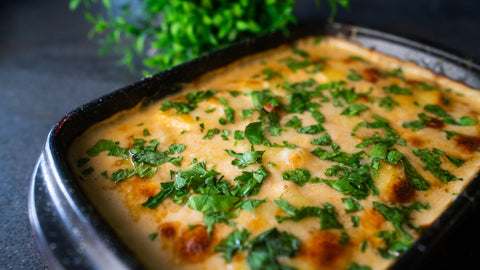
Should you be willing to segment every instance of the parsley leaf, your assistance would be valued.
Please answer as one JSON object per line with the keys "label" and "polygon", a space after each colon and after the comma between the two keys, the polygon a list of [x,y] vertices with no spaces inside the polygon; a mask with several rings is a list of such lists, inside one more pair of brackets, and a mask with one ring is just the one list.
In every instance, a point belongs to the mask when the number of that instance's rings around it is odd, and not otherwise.
{"label": "parsley leaf", "polygon": [[446,157],[447,157],[449,161],[457,167],[459,167],[466,161],[450,156],[447,155]]}
{"label": "parsley leaf", "polygon": [[347,76],[348,79],[354,81],[358,81],[362,79],[363,77],[359,74],[353,69],[350,69],[349,72],[351,72]]}
{"label": "parsley leaf", "polygon": [[314,139],[311,142],[311,144],[316,145],[327,146],[332,144],[332,140],[329,134],[328,133],[324,133],[321,137]]}
{"label": "parsley leaf", "polygon": [[342,202],[344,203],[346,207],[345,212],[348,213],[355,212],[363,209],[363,208],[355,199],[351,198],[342,198]]}
{"label": "parsley leaf", "polygon": [[312,63],[305,59],[299,60],[291,57],[287,57],[287,58],[280,59],[279,62],[282,62],[286,64],[289,69],[293,72],[295,72],[299,70],[307,67],[311,65],[311,64]]}
{"label": "parsley leaf", "polygon": [[325,129],[321,124],[315,124],[317,125],[313,125],[304,127],[297,129],[298,134],[299,133],[306,134],[317,134],[322,132],[326,130]]}
{"label": "parsley leaf", "polygon": [[269,68],[266,68],[261,71],[261,73],[266,76],[265,77],[264,80],[268,81],[272,79],[273,78],[277,77],[278,78],[282,78],[283,75],[280,73]]}
{"label": "parsley leaf", "polygon": [[161,183],[161,191],[154,196],[150,196],[146,202],[141,205],[143,206],[152,209],[156,208],[159,204],[163,202],[174,190],[173,182],[163,182],[165,183]]}
{"label": "parsley leaf", "polygon": [[337,214],[333,211],[334,207],[328,203],[324,203],[322,208],[314,206],[302,206],[301,209],[298,209],[283,199],[275,200],[275,204],[288,214],[290,216],[276,216],[277,221],[280,223],[285,220],[299,221],[305,218],[310,217],[317,217],[321,219],[321,230],[330,229],[342,229],[343,225],[336,220]]}
{"label": "parsley leaf", "polygon": [[244,131],[245,136],[250,143],[254,145],[257,144],[262,144],[265,139],[264,134],[264,132],[262,128],[262,123],[260,122],[253,122],[248,124],[245,128],[245,133]]}
{"label": "parsley leaf", "polygon": [[285,232],[280,232],[275,227],[258,236],[249,243],[250,249],[247,259],[247,262],[251,270],[280,269],[284,270],[293,268],[280,264],[277,259],[277,256],[284,256],[293,257],[297,255],[300,247],[300,240],[292,234]]}
{"label": "parsley leaf", "polygon": [[318,147],[312,151],[312,155],[313,154],[319,158],[325,160],[342,163],[342,164],[349,165],[355,164],[361,159],[361,155],[365,153],[362,151],[354,154],[350,154],[343,152],[339,151],[335,151],[331,152],[323,149],[319,147]]}
{"label": "parsley leaf", "polygon": [[386,220],[390,221],[397,231],[407,240],[412,240],[413,238],[403,227],[403,225],[407,225],[411,229],[417,230],[420,229],[415,227],[409,223],[409,217],[410,213],[414,210],[419,211],[423,209],[427,210],[431,208],[427,202],[424,206],[420,202],[415,202],[408,206],[390,207],[384,204],[374,201],[373,203],[374,209],[380,213],[384,216]]}
{"label": "parsley leaf", "polygon": [[377,233],[376,236],[384,240],[386,246],[383,248],[377,248],[381,256],[386,259],[391,259],[403,254],[414,244],[403,236],[396,230],[391,231],[382,231]]}
{"label": "parsley leaf", "polygon": [[171,108],[175,109],[177,112],[177,114],[186,114],[195,109],[196,109],[198,103],[211,97],[215,94],[215,90],[211,89],[210,90],[204,91],[194,91],[196,92],[186,94],[185,98],[187,99],[187,102],[183,101],[164,101],[161,106],[160,110],[165,111]]}
{"label": "parsley leaf", "polygon": [[213,128],[215,129],[210,129],[208,130],[206,135],[202,138],[205,139],[212,139],[214,135],[221,133],[219,132],[221,131],[217,128]]}
{"label": "parsley leaf", "polygon": [[238,208],[253,212],[255,212],[255,208],[266,201],[266,199],[261,200],[255,199],[250,199],[248,200],[243,200],[238,202],[235,206],[235,208]]}
{"label": "parsley leaf", "polygon": [[290,127],[296,129],[298,129],[302,127],[302,123],[300,119],[296,116],[293,116],[292,119],[285,123],[286,128],[287,127]]}
{"label": "parsley leaf", "polygon": [[383,88],[386,92],[399,95],[412,95],[413,93],[411,90],[404,88],[399,87],[397,84],[393,84],[391,85]]}
{"label": "parsley leaf", "polygon": [[468,116],[463,116],[458,119],[459,120],[456,119],[451,115],[446,112],[441,106],[434,104],[435,105],[429,104],[424,107],[425,111],[429,112],[439,117],[441,117],[443,122],[447,124],[457,125],[462,126],[471,126],[476,124],[474,120]]}
{"label": "parsley leaf", "polygon": [[423,149],[416,149],[412,151],[416,156],[420,157],[420,160],[425,163],[424,169],[430,171],[440,179],[444,183],[459,180],[457,177],[446,170],[440,168],[441,163],[440,159],[440,155],[444,154],[443,152],[435,151],[431,151],[427,148]]}
{"label": "parsley leaf", "polygon": [[168,155],[177,154],[185,150],[185,146],[181,144],[172,144],[167,151],[163,152],[157,150],[158,142],[154,140],[150,141],[150,145],[145,145],[146,140],[140,139],[134,139],[134,148],[129,150],[134,169],[120,169],[113,173],[112,172],[111,181],[118,182],[127,179],[137,174],[141,178],[151,177],[157,172],[157,167],[167,162],[174,164],[175,166],[179,166],[182,160],[182,156],[172,157]]}
{"label": "parsley leaf", "polygon": [[381,75],[383,78],[390,77],[395,77],[400,79],[405,80],[405,78],[403,74],[403,70],[400,68],[396,68],[391,71],[386,71],[381,74]]}
{"label": "parsley leaf", "polygon": [[429,183],[422,177],[405,157],[404,156],[401,160],[404,167],[404,171],[407,178],[407,180],[412,187],[416,190],[423,191],[428,190],[429,186],[430,188],[430,183]]}
{"label": "parsley leaf", "polygon": [[265,151],[256,151],[254,150],[248,151],[244,153],[236,153],[235,151],[231,150],[225,150],[228,154],[236,158],[236,159],[233,160],[231,164],[241,169],[246,167],[251,164],[256,163],[261,163],[262,161],[262,157]]}
{"label": "parsley leaf", "polygon": [[107,151],[109,156],[113,156],[120,157],[125,159],[128,158],[127,151],[127,149],[119,147],[118,144],[120,143],[109,140],[101,139],[103,140],[98,141],[95,145],[87,150],[87,153],[90,157],[97,156],[100,152]]}
{"label": "parsley leaf", "polygon": [[230,262],[237,252],[242,251],[247,248],[246,243],[251,233],[251,232],[245,229],[241,231],[236,229],[231,233],[217,246],[214,249],[214,251],[219,252],[224,252],[223,257],[225,258],[226,262]]}
{"label": "parsley leaf", "polygon": [[360,112],[365,111],[369,109],[369,107],[362,104],[356,104],[351,106],[350,106],[346,108],[346,109],[341,112],[341,115],[345,115],[350,116],[350,117],[359,115]]}
{"label": "parsley leaf", "polygon": [[414,130],[412,131],[417,131],[419,130],[427,127],[423,121],[424,120],[414,120],[412,121],[406,122],[402,124],[403,129],[404,128],[408,128]]}
{"label": "parsley leaf", "polygon": [[371,270],[371,267],[363,265],[360,265],[356,263],[351,263],[347,269],[348,270]]}
{"label": "parsley leaf", "polygon": [[302,186],[306,184],[309,180],[311,176],[311,172],[308,170],[304,169],[300,169],[296,168],[298,169],[282,172],[282,174],[283,180],[290,181],[295,183],[300,186]]}
{"label": "parsley leaf", "polygon": [[203,195],[190,197],[186,203],[186,206],[198,211],[203,212],[207,212],[211,211],[216,212],[227,212],[233,209],[235,205],[239,200],[238,197],[220,194],[206,194],[208,195]]}
{"label": "parsley leaf", "polygon": [[268,171],[262,166],[260,166],[257,171],[248,172],[243,170],[241,175],[234,178],[234,180],[239,182],[231,192],[234,195],[238,197],[247,197],[252,195],[256,195],[259,191],[264,179],[268,176]]}
{"label": "parsley leaf", "polygon": [[379,107],[385,107],[385,108],[388,112],[392,111],[390,110],[396,106],[399,106],[399,103],[393,99],[389,96],[385,96],[385,97],[378,98],[380,99]]}

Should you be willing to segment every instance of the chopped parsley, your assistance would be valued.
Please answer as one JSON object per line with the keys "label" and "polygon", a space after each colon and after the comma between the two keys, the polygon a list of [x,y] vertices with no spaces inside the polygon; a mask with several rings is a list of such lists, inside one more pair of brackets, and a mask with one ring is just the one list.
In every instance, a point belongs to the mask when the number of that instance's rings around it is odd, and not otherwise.
{"label": "chopped parsley", "polygon": [[273,70],[269,68],[266,68],[261,71],[261,72],[264,76],[265,74],[264,80],[268,81],[274,78],[281,78],[284,76],[278,72]]}
{"label": "chopped parsley", "polygon": [[457,167],[463,166],[461,165],[466,161],[450,156],[446,155],[446,156],[450,162],[456,166]]}
{"label": "chopped parsley", "polygon": [[422,84],[417,85],[416,88],[428,91],[434,91],[438,89],[434,87],[424,83],[420,83]]}
{"label": "chopped parsley", "polygon": [[362,76],[355,71],[354,69],[350,69],[349,72],[349,74],[347,76],[348,79],[354,81],[358,81],[362,79]]}
{"label": "chopped parsley", "polygon": [[148,237],[151,241],[155,240],[157,238],[158,234],[159,233],[156,232],[149,234]]}
{"label": "chopped parsley", "polygon": [[351,106],[350,106],[346,108],[346,109],[341,112],[341,115],[345,115],[350,116],[350,117],[359,115],[360,112],[365,111],[369,109],[369,107],[362,104],[356,104]]}
{"label": "chopped parsley", "polygon": [[317,134],[322,132],[326,130],[325,129],[321,124],[317,124],[309,126],[308,126],[296,129],[298,133],[307,134]]}
{"label": "chopped parsley", "polygon": [[210,129],[208,130],[206,135],[202,138],[205,139],[212,139],[214,135],[221,133],[219,132],[221,131],[217,128],[213,128],[215,129]]}
{"label": "chopped parsley", "polygon": [[429,104],[424,107],[425,111],[426,111],[435,115],[441,118],[444,123],[449,124],[463,126],[472,126],[476,124],[474,120],[471,117],[467,116],[463,116],[458,119],[456,119],[451,115],[446,112],[441,106]]}
{"label": "chopped parsley", "polygon": [[348,270],[371,270],[371,267],[365,265],[361,265],[356,263],[351,263],[347,269]]}
{"label": "chopped parsley", "polygon": [[344,203],[346,208],[345,211],[347,213],[355,212],[363,209],[363,207],[353,198],[342,198],[342,202]]}
{"label": "chopped parsley", "polygon": [[145,178],[152,177],[156,172],[159,166],[167,162],[174,164],[176,166],[180,166],[180,162],[182,161],[182,156],[172,156],[180,153],[186,149],[185,145],[181,144],[172,144],[167,151],[162,152],[157,149],[159,142],[152,139],[147,146],[146,141],[142,139],[134,139],[134,148],[128,150],[131,156],[131,160],[134,167],[133,169],[120,169],[111,174],[111,181],[118,182],[137,175],[141,178]]}
{"label": "chopped parsley", "polygon": [[385,78],[389,77],[393,77],[398,78],[402,80],[405,80],[405,78],[403,74],[403,70],[400,68],[396,68],[390,71],[385,71],[381,73],[381,77]]}
{"label": "chopped parsley", "polygon": [[430,185],[423,177],[422,175],[418,173],[411,163],[404,157],[401,160],[404,167],[404,172],[409,183],[415,190],[424,191],[429,189]]}
{"label": "chopped parsley", "polygon": [[379,98],[380,100],[379,106],[382,107],[384,107],[389,113],[394,107],[399,106],[399,103],[393,99],[389,96],[387,96]]}
{"label": "chopped parsley", "polygon": [[414,243],[411,242],[403,236],[396,230],[390,231],[382,231],[377,233],[376,236],[383,240],[385,243],[385,247],[381,248],[377,248],[378,251],[383,258],[387,259],[391,259],[399,256],[405,253]]}
{"label": "chopped parsley", "polygon": [[285,212],[289,215],[283,216],[276,216],[277,221],[280,223],[286,220],[300,221],[301,220],[310,217],[317,217],[321,219],[321,230],[332,229],[342,229],[343,225],[337,221],[336,217],[337,215],[332,205],[328,203],[323,203],[323,208],[318,207],[314,206],[302,206],[300,210],[283,199],[278,199],[280,200],[275,200],[275,204]]}
{"label": "chopped parsley", "polygon": [[419,159],[426,165],[422,168],[431,172],[439,178],[441,182],[445,183],[453,181],[460,180],[456,176],[452,174],[448,171],[441,168],[440,167],[441,164],[440,157],[442,155],[445,153],[434,148],[431,152],[429,149],[425,148],[426,149],[416,149],[412,152],[417,156],[421,158]]}
{"label": "chopped parsley", "polygon": [[398,95],[411,95],[414,93],[410,90],[405,88],[402,88],[396,84],[392,84],[392,85],[382,88],[388,93],[390,93]]}
{"label": "chopped parsley", "polygon": [[274,269],[293,269],[293,268],[280,263],[277,258],[281,256],[293,257],[297,255],[300,248],[300,240],[292,234],[285,232],[280,232],[275,228],[273,228],[248,241],[251,232],[245,229],[240,230],[236,229],[229,234],[214,250],[217,252],[222,252],[226,262],[231,262],[233,257],[239,252],[248,252],[247,261],[248,266],[253,270]]}
{"label": "chopped parsley", "polygon": [[323,133],[321,137],[314,139],[311,142],[311,144],[316,145],[327,146],[332,144],[332,140],[329,134],[327,133]]}
{"label": "chopped parsley", "polygon": [[235,255],[238,252],[248,248],[246,244],[251,232],[245,229],[241,230],[236,229],[226,237],[219,245],[214,248],[214,251],[223,253],[223,256],[226,262],[230,262]]}
{"label": "chopped parsley", "polygon": [[164,101],[161,106],[160,110],[165,111],[171,108],[175,109],[177,112],[177,114],[186,114],[196,109],[198,103],[211,97],[217,92],[212,89],[205,91],[196,91],[192,93],[188,93],[185,97],[187,101]]}
{"label": "chopped parsley", "polygon": [[82,167],[90,161],[90,159],[88,158],[80,158],[77,162],[77,167],[80,167],[78,168]]}
{"label": "chopped parsley", "polygon": [[261,166],[255,171],[242,171],[242,174],[234,178],[237,183],[231,191],[231,194],[238,197],[246,197],[258,194],[261,186],[264,180],[268,176],[268,172],[265,167]]}
{"label": "chopped parsley", "polygon": [[408,221],[410,220],[409,216],[411,212],[415,210],[419,211],[423,209],[426,210],[431,209],[428,203],[423,205],[419,202],[415,202],[407,206],[391,207],[381,203],[377,202],[373,202],[374,209],[383,215],[387,221],[391,222],[397,232],[398,232],[407,240],[411,240],[414,238],[404,229],[404,225],[411,229],[416,230],[420,230],[420,228],[415,227]]}
{"label": "chopped parsley", "polygon": [[95,145],[87,150],[87,154],[91,157],[97,156],[100,152],[107,151],[109,156],[114,156],[124,158],[128,158],[127,149],[119,146],[119,142],[114,142],[110,140],[107,140],[103,139],[99,141],[95,144]]}
{"label": "chopped parsley", "polygon": [[250,123],[246,126],[244,134],[247,139],[251,144],[256,145],[261,144],[265,141],[264,132],[262,128],[262,123],[260,122],[253,122],[251,123]]}
{"label": "chopped parsley", "polygon": [[290,127],[294,129],[298,129],[302,127],[302,123],[300,119],[296,116],[293,116],[292,119],[291,119],[287,122],[285,124],[286,127]]}
{"label": "chopped parsley", "polygon": [[354,55],[350,55],[348,59],[360,62],[367,63],[367,61],[363,58],[359,56]]}
{"label": "chopped parsley", "polygon": [[293,182],[300,186],[302,186],[306,184],[309,180],[311,176],[311,172],[308,170],[304,169],[300,169],[296,168],[298,169],[288,171],[284,171],[282,174],[283,180]]}
{"label": "chopped parsley", "polygon": [[263,154],[266,151],[256,151],[254,150],[248,151],[244,153],[236,153],[235,151],[231,150],[225,150],[228,154],[236,158],[230,163],[235,166],[236,166],[241,169],[246,167],[251,164],[257,163],[261,163]]}
{"label": "chopped parsley", "polygon": [[295,236],[286,232],[280,232],[275,227],[258,236],[249,242],[249,252],[247,258],[247,262],[251,270],[278,269],[293,269],[290,267],[282,264],[278,261],[277,257],[281,256],[294,257],[298,254],[300,247],[300,240]]}
{"label": "chopped parsley", "polygon": [[289,69],[293,72],[295,72],[301,69],[303,69],[311,65],[312,63],[309,61],[305,59],[299,60],[291,57],[287,57],[280,60],[278,61],[285,63]]}

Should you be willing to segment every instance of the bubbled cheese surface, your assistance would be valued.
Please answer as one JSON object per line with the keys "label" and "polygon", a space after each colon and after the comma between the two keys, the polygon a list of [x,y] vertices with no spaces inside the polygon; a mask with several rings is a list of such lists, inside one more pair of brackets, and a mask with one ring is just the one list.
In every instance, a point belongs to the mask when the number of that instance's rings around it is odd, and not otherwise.
{"label": "bubbled cheese surface", "polygon": [[[388,245],[377,233],[398,229],[372,204],[376,202],[401,209],[417,202],[429,208],[410,212],[408,221],[417,231],[402,223],[402,228],[415,240],[450,204],[476,174],[480,166],[479,113],[480,97],[477,91],[418,67],[337,38],[324,37],[320,42],[318,38],[311,38],[239,61],[222,69],[212,72],[185,86],[183,91],[147,106],[138,106],[92,127],[74,141],[68,154],[71,167],[84,191],[107,221],[147,268],[154,269],[249,269],[246,250],[238,252],[229,263],[215,249],[234,229],[251,231],[250,240],[272,228],[292,234],[301,241],[296,256],[277,256],[280,263],[300,269],[346,269],[353,263],[375,269],[385,269],[395,262],[395,258],[383,258],[379,251]],[[209,171],[213,169],[234,187],[238,182],[234,178],[245,172],[257,171],[262,165],[268,172],[257,193],[242,199],[266,200],[252,210],[232,208],[229,223],[215,223],[209,232],[202,213],[168,197],[153,209],[141,205],[162,190],[161,183],[174,181],[176,173],[186,170],[203,161]],[[318,148],[331,152],[352,154],[362,151],[360,165],[372,165],[375,146],[380,145],[386,129],[367,127],[358,123],[373,123],[382,118],[398,137],[386,150],[397,149],[429,186],[427,190],[418,190],[411,183],[403,162],[392,164],[387,158],[378,160],[378,171],[369,166],[374,187],[368,187],[368,197],[359,198],[340,191],[320,179],[339,181],[342,171],[335,176],[326,172],[334,165],[350,168],[339,162],[321,158],[311,152]],[[115,171],[134,168],[130,153],[128,159],[112,155],[105,151],[90,157],[86,152],[101,140],[111,140],[124,149],[134,149],[134,139],[144,139],[147,146],[152,139],[158,142],[157,150],[165,152],[172,143],[185,145],[184,151],[171,156],[183,156],[179,165],[167,162],[158,166],[156,172],[150,177],[133,176],[115,183],[110,179]],[[324,207],[329,202],[342,228],[321,228],[321,218],[315,217],[278,222],[276,216],[289,216],[274,202],[283,199],[298,209],[304,206]],[[249,164],[242,168],[231,163],[235,158],[224,150],[244,153],[252,150],[252,144],[245,136],[245,129],[252,122],[261,122],[265,142],[253,145],[254,151],[264,151],[261,161]],[[440,168],[454,176],[456,180],[444,182],[433,172],[424,168],[427,164],[415,153],[416,149],[440,150]],[[165,101],[175,102],[186,101],[186,94],[212,90],[215,94],[196,103],[196,108],[186,113],[181,113],[173,107],[161,110]],[[290,86],[308,81],[311,85],[297,90],[314,92],[309,101],[312,106],[302,110],[298,100],[293,100]],[[425,107],[440,107],[454,119],[468,118],[474,122],[467,125],[445,123],[442,117],[428,112]],[[312,175],[304,185],[285,180],[284,173],[298,169],[308,170]],[[288,123],[295,117],[301,121],[301,127],[321,125],[323,130],[314,134],[302,133]],[[277,104],[268,103],[255,107],[252,92],[263,92],[275,98]],[[353,212],[346,212],[345,198],[353,198],[363,209]],[[314,145],[311,141],[320,137],[328,133],[332,143],[325,145]],[[360,103],[367,107],[350,115],[344,110]],[[424,127],[415,130],[404,125],[416,120]],[[311,112],[311,107],[315,107],[325,120],[319,121]],[[392,85],[408,90],[409,94],[390,91]],[[233,120],[221,123],[227,116],[228,107],[233,110]],[[267,118],[272,113],[278,115],[276,127]],[[361,143],[376,136],[378,141],[361,147]],[[447,158],[452,157],[462,161],[459,167]],[[358,95],[348,99],[346,90]],[[242,139],[235,138],[235,131],[244,135]],[[85,164],[79,165],[76,161],[89,158]],[[324,86],[331,82],[338,83],[333,87]],[[428,116],[426,120],[418,117],[422,113]],[[242,118],[242,111],[252,113]],[[335,91],[344,89],[343,95]],[[353,215],[359,223],[352,222]],[[198,195],[191,191],[190,197]],[[346,234],[348,241],[342,241]]]}

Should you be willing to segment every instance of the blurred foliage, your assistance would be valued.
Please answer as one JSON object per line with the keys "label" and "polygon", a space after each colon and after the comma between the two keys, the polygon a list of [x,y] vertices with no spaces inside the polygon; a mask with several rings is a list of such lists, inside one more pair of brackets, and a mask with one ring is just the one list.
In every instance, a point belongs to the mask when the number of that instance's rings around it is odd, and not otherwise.
{"label": "blurred foliage", "polygon": [[[85,14],[86,18],[93,26],[89,34],[90,38],[97,37],[101,46],[100,55],[112,52],[122,55],[120,63],[133,69],[137,59],[143,62],[145,74],[154,73],[187,61],[207,52],[223,47],[250,36],[267,33],[276,30],[288,33],[288,26],[297,22],[296,18],[291,14],[295,4],[295,0],[241,0],[237,1],[219,0],[125,0],[121,1],[101,0],[70,0],[69,7],[73,11],[83,4],[87,10]],[[331,10],[331,17],[335,16],[338,6],[349,8],[349,0],[328,0]],[[104,12],[97,14],[92,14],[93,6],[100,4],[105,8]],[[318,8],[321,1],[315,0]]]}

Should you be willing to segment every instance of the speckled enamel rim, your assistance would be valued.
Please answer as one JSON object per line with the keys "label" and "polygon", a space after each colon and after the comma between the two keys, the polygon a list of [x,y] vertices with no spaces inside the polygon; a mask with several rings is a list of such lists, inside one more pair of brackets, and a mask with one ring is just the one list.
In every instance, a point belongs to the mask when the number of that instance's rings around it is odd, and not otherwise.
{"label": "speckled enamel rim", "polygon": [[[189,82],[205,72],[221,67],[242,57],[269,49],[309,35],[330,35],[339,36],[362,45],[404,60],[415,62],[421,66],[455,80],[480,89],[480,66],[471,60],[466,60],[456,54],[401,37],[366,28],[337,23],[302,25],[294,28],[288,38],[279,33],[274,33],[253,39],[249,39],[221,50],[208,54],[125,87],[82,106],[69,113],[51,129],[42,152],[32,175],[29,198],[29,212],[30,222],[42,254],[51,269],[141,269],[142,267],[132,254],[95,210],[76,184],[65,161],[66,151],[72,139],[93,124],[107,118],[117,112],[130,108],[147,99],[156,99],[179,89],[179,84]],[[452,233],[454,226],[477,204],[480,193],[480,177],[477,175],[446,211],[427,229],[409,251],[398,259],[391,269],[418,269],[420,263],[428,256],[432,256],[435,247],[447,234]]]}

